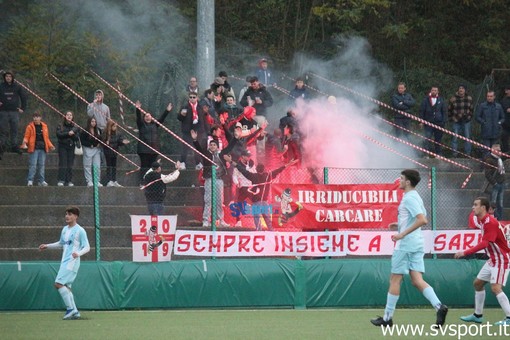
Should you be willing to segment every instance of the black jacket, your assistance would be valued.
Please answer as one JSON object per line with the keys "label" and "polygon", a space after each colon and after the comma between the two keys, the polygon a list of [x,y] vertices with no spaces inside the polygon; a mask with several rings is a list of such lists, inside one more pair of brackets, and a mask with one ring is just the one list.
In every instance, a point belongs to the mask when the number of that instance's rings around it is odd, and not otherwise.
{"label": "black jacket", "polygon": [[103,144],[100,143],[101,137],[101,131],[99,128],[95,128],[94,135],[90,134],[90,132],[91,131],[83,132],[81,136],[81,140],[82,146],[87,147],[98,147]]}
{"label": "black jacket", "polygon": [[[58,139],[58,146],[70,149],[75,147],[75,143],[79,146],[81,145],[79,142],[79,135],[80,131],[78,127],[73,124],[69,124],[66,122],[57,126],[56,134]],[[75,131],[73,136],[68,135],[70,131]]]}
{"label": "black jacket", "polygon": [[[233,140],[229,142],[228,146],[222,150],[219,154],[219,160],[220,164],[217,165],[222,168],[217,170],[217,174],[219,173],[223,176],[227,175],[227,170],[226,163],[223,156],[229,154],[233,148],[238,144],[238,140],[234,138]],[[203,178],[206,179],[211,178],[212,174],[212,163],[201,155],[203,167]],[[200,152],[212,160],[214,155],[208,149],[204,151],[198,141],[194,139],[193,143],[195,148]]]}
{"label": "black jacket", "polygon": [[154,181],[158,180],[144,189],[144,193],[146,197],[147,203],[163,203],[166,196],[166,185],[163,181],[159,180],[161,177],[161,173],[153,171],[144,176],[144,184],[148,184]]}
{"label": "black jacket", "polygon": [[255,90],[251,87],[244,93],[243,97],[240,102],[243,107],[248,106],[248,96],[253,100],[257,97],[261,98],[262,104],[255,103],[253,106],[256,110],[257,115],[267,116],[267,108],[273,105],[273,99],[271,95],[263,85],[259,89]]}
{"label": "black jacket", "polygon": [[[152,148],[158,151],[160,150],[159,128],[158,124],[153,121],[146,123],[143,118],[142,113],[138,108],[136,111],[137,125],[139,132],[139,139],[148,145]],[[137,154],[157,154],[157,152],[152,150],[144,144],[138,141],[137,150]],[[157,121],[162,124],[170,112],[165,110]]]}
{"label": "black jacket", "polygon": [[[25,111],[27,103],[27,97],[22,87],[13,80],[14,81],[10,84],[4,81],[0,86],[0,101],[3,105],[0,105],[0,111],[17,111],[19,108]],[[5,80],[5,74],[4,77]]]}
{"label": "black jacket", "polygon": [[240,163],[237,163],[237,168],[247,179],[251,181],[253,185],[262,184],[256,187],[251,191],[254,192],[252,198],[253,202],[267,201],[270,189],[270,185],[272,180],[285,169],[285,165],[270,172],[254,173],[250,172],[246,170],[246,166]]}

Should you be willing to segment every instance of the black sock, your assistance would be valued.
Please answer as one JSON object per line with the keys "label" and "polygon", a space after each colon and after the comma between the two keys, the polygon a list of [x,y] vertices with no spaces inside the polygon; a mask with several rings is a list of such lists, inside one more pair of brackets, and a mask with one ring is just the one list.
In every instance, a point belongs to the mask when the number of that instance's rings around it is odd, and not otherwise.
{"label": "black sock", "polygon": [[484,315],[483,314],[479,314],[473,313],[474,316],[478,318],[480,318]]}

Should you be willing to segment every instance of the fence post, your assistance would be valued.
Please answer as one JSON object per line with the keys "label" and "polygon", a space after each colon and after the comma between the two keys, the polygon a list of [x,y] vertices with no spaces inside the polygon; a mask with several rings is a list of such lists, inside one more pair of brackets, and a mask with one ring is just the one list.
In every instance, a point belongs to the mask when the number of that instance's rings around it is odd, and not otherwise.
{"label": "fence post", "polygon": [[[437,229],[436,222],[436,202],[437,204],[436,195],[436,168],[432,166],[431,171],[431,228],[433,232]],[[433,254],[433,258],[437,260],[437,254]]]}
{"label": "fence post", "polygon": [[216,218],[217,220],[216,207],[217,193],[215,192],[216,174],[216,168],[213,163],[211,167],[211,229],[214,233],[216,230]]}
{"label": "fence post", "polygon": [[[324,179],[324,183],[325,185],[329,184],[329,174],[328,167],[324,167],[323,169]],[[328,259],[331,257],[327,256],[324,258]],[[330,231],[328,230],[330,229],[325,229],[326,232]]]}
{"label": "fence post", "polygon": [[101,261],[100,254],[100,216],[99,193],[99,186],[100,168],[94,164],[92,167],[93,185],[94,215],[95,237],[96,246],[95,247],[96,261]]}

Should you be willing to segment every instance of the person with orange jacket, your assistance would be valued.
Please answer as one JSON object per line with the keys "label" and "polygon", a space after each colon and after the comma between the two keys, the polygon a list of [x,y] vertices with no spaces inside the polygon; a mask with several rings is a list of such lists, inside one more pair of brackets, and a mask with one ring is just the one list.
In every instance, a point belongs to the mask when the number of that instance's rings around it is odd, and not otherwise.
{"label": "person with orange jacket", "polygon": [[37,177],[39,186],[48,186],[48,184],[45,180],[45,168],[46,154],[51,151],[55,150],[55,148],[51,142],[48,131],[48,127],[46,123],[42,122],[42,114],[36,111],[33,115],[33,121],[27,125],[23,141],[20,149],[26,149],[30,155],[29,160],[29,170],[27,180],[27,186],[33,186],[36,171],[38,168]]}

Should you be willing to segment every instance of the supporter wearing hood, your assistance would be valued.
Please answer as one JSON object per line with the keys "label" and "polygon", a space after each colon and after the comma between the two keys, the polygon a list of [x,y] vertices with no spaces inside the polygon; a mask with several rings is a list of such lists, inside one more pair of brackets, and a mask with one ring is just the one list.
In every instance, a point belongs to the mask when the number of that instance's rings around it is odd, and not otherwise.
{"label": "supporter wearing hood", "polygon": [[14,72],[8,71],[3,74],[4,82],[0,84],[0,160],[3,152],[7,150],[21,154],[17,141],[19,118],[19,114],[25,111],[27,103],[27,98],[25,93],[21,86],[14,81]]}

